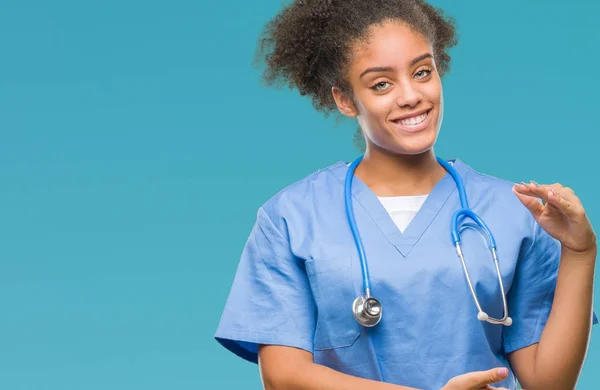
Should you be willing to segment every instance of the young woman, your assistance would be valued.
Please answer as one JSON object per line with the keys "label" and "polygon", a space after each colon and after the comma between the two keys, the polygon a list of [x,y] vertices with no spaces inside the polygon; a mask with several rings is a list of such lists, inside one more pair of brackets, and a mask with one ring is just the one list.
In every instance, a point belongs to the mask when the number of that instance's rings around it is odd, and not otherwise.
{"label": "young woman", "polygon": [[215,338],[238,356],[259,364],[266,389],[476,389],[498,387],[515,388],[517,379],[525,389],[574,389],[585,355],[592,323],[593,279],[597,249],[595,235],[582,205],[572,190],[561,185],[514,184],[475,171],[458,158],[447,162],[433,153],[443,115],[441,76],[449,69],[448,49],[456,43],[454,26],[439,10],[420,0],[307,0],[290,3],[267,25],[259,53],[266,54],[266,81],[285,81],[313,99],[315,108],[327,112],[335,111],[357,120],[366,146],[365,154],[351,164],[340,161],[285,188],[261,206],[246,246]]}

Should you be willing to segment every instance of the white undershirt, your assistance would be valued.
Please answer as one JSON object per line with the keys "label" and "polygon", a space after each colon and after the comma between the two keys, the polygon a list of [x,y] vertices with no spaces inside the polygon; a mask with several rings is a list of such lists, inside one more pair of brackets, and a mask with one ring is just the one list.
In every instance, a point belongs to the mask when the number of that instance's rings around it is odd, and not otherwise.
{"label": "white undershirt", "polygon": [[386,197],[378,197],[378,198],[386,210],[390,215],[392,219],[401,232],[403,233],[424,203],[428,195],[421,195],[417,196],[408,196]]}

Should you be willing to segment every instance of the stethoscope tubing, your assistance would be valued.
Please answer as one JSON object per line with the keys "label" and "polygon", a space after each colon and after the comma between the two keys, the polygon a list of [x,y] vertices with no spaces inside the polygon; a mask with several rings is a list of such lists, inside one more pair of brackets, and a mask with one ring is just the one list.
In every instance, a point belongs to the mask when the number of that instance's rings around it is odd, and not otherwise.
{"label": "stethoscope tubing", "polygon": [[[496,251],[496,244],[493,234],[487,225],[469,206],[465,188],[462,180],[457,171],[446,161],[437,156],[437,160],[453,178],[459,194],[461,208],[454,213],[451,222],[451,238],[455,245],[457,254],[460,259],[470,290],[478,310],[478,319],[495,324],[503,324],[509,326],[513,321],[508,315],[508,311],[505,292]],[[459,221],[460,217],[468,217],[483,230],[487,237],[488,247],[492,254],[501,290],[503,302],[504,316],[500,319],[489,317],[483,310],[478,300],[470,278],[460,245]],[[349,165],[346,175],[344,189],[345,206],[348,220],[359,255],[363,279],[363,286],[365,293],[364,299],[370,299],[380,307],[379,302],[370,296],[371,286],[368,265],[366,259],[366,255],[360,234],[355,219],[352,198],[352,188],[354,173],[364,156],[360,156]],[[379,312],[379,318],[369,324],[365,324],[361,312],[361,297],[357,297],[353,305],[353,309],[355,316],[360,323],[366,326],[375,326],[381,318],[381,308]]]}
{"label": "stethoscope tubing", "polygon": [[369,298],[371,289],[369,272],[365,252],[357,226],[352,205],[352,182],[354,177],[354,173],[357,167],[363,159],[363,156],[359,156],[348,168],[345,181],[345,205],[350,227],[356,244],[360,259],[363,279],[363,288],[366,294]]}

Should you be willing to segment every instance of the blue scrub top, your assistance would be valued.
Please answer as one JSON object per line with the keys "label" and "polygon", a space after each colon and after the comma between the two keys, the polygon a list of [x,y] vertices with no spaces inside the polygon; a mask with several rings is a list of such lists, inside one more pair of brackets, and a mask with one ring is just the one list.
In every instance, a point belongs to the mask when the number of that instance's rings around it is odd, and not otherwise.
{"label": "blue scrub top", "polygon": [[[381,322],[374,328],[362,328],[354,318],[350,307],[356,296],[364,294],[360,260],[346,216],[344,200],[344,181],[348,166],[343,162],[338,162],[287,187],[270,199],[258,210],[257,219],[245,246],[215,337],[225,347],[242,358],[256,363],[259,343],[296,347],[313,353],[315,362],[347,374],[422,389],[440,389],[454,376],[501,366],[509,367],[510,377],[497,385],[515,389],[516,380],[507,361],[508,353],[538,342],[549,315],[554,293],[560,255],[560,243],[544,232],[512,192],[513,183],[476,172],[457,158],[453,164],[464,183],[470,207],[486,222],[495,237],[501,272],[507,293],[508,309],[514,323],[509,327],[481,322],[451,238],[450,227],[452,214],[461,207],[455,181],[448,173],[437,183],[405,232],[401,233],[375,194],[356,176],[353,183],[353,209],[368,261],[373,296],[380,300],[384,311]],[[462,248],[472,281],[483,310],[493,317],[501,318],[503,314],[502,299],[494,264],[484,238],[474,229],[466,228],[461,234]]]}

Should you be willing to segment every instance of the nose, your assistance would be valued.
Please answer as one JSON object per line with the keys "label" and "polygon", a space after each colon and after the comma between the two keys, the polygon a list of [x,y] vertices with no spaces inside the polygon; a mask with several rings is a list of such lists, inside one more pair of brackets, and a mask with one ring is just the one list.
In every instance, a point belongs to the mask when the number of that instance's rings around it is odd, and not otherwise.
{"label": "nose", "polygon": [[417,105],[422,99],[422,95],[420,91],[417,86],[413,85],[410,81],[405,81],[401,87],[402,88],[398,88],[399,92],[397,97],[396,102],[399,107],[413,107]]}

